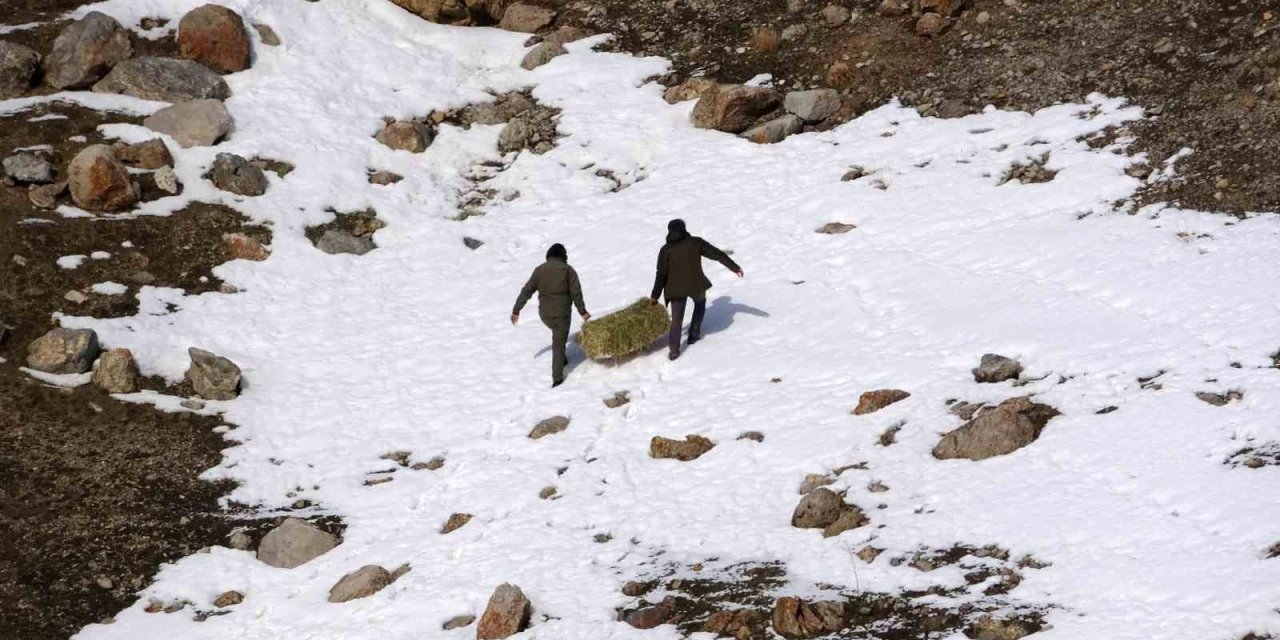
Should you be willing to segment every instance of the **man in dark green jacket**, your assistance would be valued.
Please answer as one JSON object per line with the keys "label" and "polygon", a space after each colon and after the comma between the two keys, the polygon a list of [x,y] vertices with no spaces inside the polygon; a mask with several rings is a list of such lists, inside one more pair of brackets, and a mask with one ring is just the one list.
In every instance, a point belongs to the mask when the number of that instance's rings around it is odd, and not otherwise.
{"label": "man in dark green jacket", "polygon": [[706,307],[706,292],[713,285],[702,270],[702,257],[718,261],[741,278],[744,270],[725,253],[700,237],[690,235],[683,220],[676,219],[669,222],[666,243],[659,252],[656,277],[651,296],[652,302],[657,303],[660,295],[664,295],[671,308],[671,325],[668,336],[669,358],[674,361],[680,354],[680,334],[688,299],[693,298],[694,308],[688,338],[690,346],[701,338],[701,327]]}
{"label": "man in dark green jacket", "polygon": [[547,250],[545,262],[536,268],[522,289],[512,311],[511,320],[513,325],[517,323],[522,309],[536,291],[539,301],[539,315],[542,321],[552,332],[552,358],[553,388],[563,383],[565,366],[567,361],[566,350],[571,324],[571,305],[576,307],[584,322],[591,318],[585,306],[578,274],[567,262],[567,251],[563,245],[556,243]]}

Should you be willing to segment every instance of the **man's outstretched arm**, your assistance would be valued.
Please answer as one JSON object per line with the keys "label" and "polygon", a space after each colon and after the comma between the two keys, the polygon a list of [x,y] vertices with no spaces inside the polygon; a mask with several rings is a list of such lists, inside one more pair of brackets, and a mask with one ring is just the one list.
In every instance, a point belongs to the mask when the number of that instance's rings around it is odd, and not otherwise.
{"label": "man's outstretched arm", "polygon": [[710,243],[704,241],[701,252],[702,256],[709,259],[715,260],[740,277],[743,277],[743,271],[739,265],[727,254]]}

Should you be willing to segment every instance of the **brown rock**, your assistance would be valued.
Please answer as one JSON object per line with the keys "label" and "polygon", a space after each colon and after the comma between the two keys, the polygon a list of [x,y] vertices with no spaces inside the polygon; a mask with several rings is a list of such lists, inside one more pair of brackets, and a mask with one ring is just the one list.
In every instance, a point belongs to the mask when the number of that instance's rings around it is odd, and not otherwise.
{"label": "brown rock", "polygon": [[46,333],[31,343],[28,348],[27,367],[47,373],[62,374],[83,373],[89,371],[101,351],[96,334],[93,330],[57,328]]}
{"label": "brown rock", "polygon": [[66,193],[68,189],[68,181],[62,181],[44,185],[33,185],[29,187],[28,196],[33,205],[39,208],[46,209],[53,209],[57,207],[59,197]]}
{"label": "brown rock", "polygon": [[623,585],[621,590],[624,595],[631,597],[639,597],[652,590],[656,586],[656,582],[652,581],[629,581]]}
{"label": "brown rock", "polygon": [[224,246],[233,259],[241,259],[253,261],[264,261],[270,256],[270,251],[257,240],[245,234],[237,232],[223,235]]}
{"label": "brown rock", "polygon": [[367,565],[355,571],[347,574],[340,579],[331,589],[328,596],[328,601],[332,603],[339,603],[371,596],[392,583],[393,578],[390,572],[380,566],[374,565]]}
{"label": "brown rock", "polygon": [[564,47],[557,43],[549,41],[545,41],[532,47],[522,60],[521,67],[527,70],[531,70],[546,64],[555,58],[567,53]]}
{"label": "brown rock", "polygon": [[420,153],[426,150],[433,140],[433,134],[426,126],[420,123],[411,121],[397,121],[388,124],[376,134],[375,139],[389,148],[414,153]]}
{"label": "brown rock", "polygon": [[472,514],[458,512],[450,515],[447,521],[443,526],[440,532],[442,535],[450,533],[464,526],[473,518]]}
{"label": "brown rock", "polygon": [[570,419],[564,416],[553,416],[553,417],[540,421],[529,433],[527,437],[531,439],[539,439],[548,435],[560,433],[566,430],[570,423]]}
{"label": "brown rock", "polygon": [[472,615],[460,615],[452,618],[444,623],[442,628],[445,630],[450,630],[467,627],[474,622],[476,618]]}
{"label": "brown rock", "polygon": [[214,607],[223,608],[233,606],[242,603],[244,599],[244,595],[234,590],[230,590],[219,595],[213,602]]}
{"label": "brown rock", "polygon": [[673,597],[668,597],[658,604],[627,612],[623,616],[623,621],[636,629],[652,629],[667,623],[672,622],[675,617],[674,605],[675,601]]}
{"label": "brown rock", "polygon": [[895,389],[886,389],[866,392],[861,395],[857,407],[851,412],[855,415],[863,415],[873,413],[909,397],[911,393]]}
{"label": "brown rock", "polygon": [[241,370],[235,363],[228,359],[204,350],[192,347],[188,351],[191,362],[185,374],[185,380],[191,384],[195,392],[202,398],[209,400],[232,400],[238,396],[241,382]]}
{"label": "brown rock", "polygon": [[115,19],[94,10],[81,19],[66,26],[54,41],[51,52],[44,61],[44,81],[55,89],[76,89],[88,87],[106,75],[115,65],[131,56],[133,52],[128,32]]}
{"label": "brown rock", "polygon": [[835,521],[825,527],[823,531],[823,536],[827,538],[837,536],[846,531],[864,526],[869,522],[860,508],[854,505],[845,505],[839,516]]}
{"label": "brown rock", "polygon": [[1028,622],[1015,619],[1002,619],[989,615],[985,615],[965,630],[965,635],[974,640],[1018,640],[1039,630],[1039,626]]}
{"label": "brown rock", "polygon": [[514,4],[507,8],[503,14],[498,28],[507,30],[528,33],[535,33],[551,25],[557,14],[556,10],[527,4]]}
{"label": "brown rock", "polygon": [[959,16],[964,9],[966,4],[965,0],[919,0],[920,9],[922,13],[934,13],[953,18]]}
{"label": "brown rock", "polygon": [[815,489],[820,487],[829,485],[833,483],[835,479],[827,475],[823,474],[809,473],[804,478],[797,492],[803,495],[809,493]]}
{"label": "brown rock", "polygon": [[934,13],[926,13],[920,17],[917,21],[915,29],[918,36],[925,37],[936,37],[942,34],[950,27],[951,21],[946,17],[940,14]]}
{"label": "brown rock", "polygon": [[909,4],[903,0],[882,0],[878,10],[879,14],[886,17],[900,17],[906,15],[910,10]]}
{"label": "brown rock", "polygon": [[868,545],[860,549],[856,554],[859,559],[868,564],[872,563],[885,550]]}
{"label": "brown rock", "polygon": [[172,156],[162,139],[154,138],[144,142],[133,144],[119,144],[113,145],[113,151],[120,162],[128,166],[142,169],[153,170],[166,166],[172,167],[174,163]]}
{"label": "brown rock", "polygon": [[772,617],[774,631],[785,638],[794,639],[806,639],[837,632],[844,628],[844,619],[843,608],[839,603],[826,601],[811,604],[795,597],[784,597],[776,601]]}
{"label": "brown rock", "polygon": [[384,170],[379,170],[368,173],[368,181],[372,184],[386,186],[394,184],[403,180],[403,176],[393,172]]}
{"label": "brown rock", "polygon": [[591,32],[585,29],[575,26],[569,25],[563,25],[545,36],[544,41],[554,43],[561,46],[591,36]]}
{"label": "brown rock", "polygon": [[664,90],[664,100],[670,104],[699,99],[706,93],[718,90],[719,84],[710,78],[702,77],[690,77],[681,83]]}
{"label": "brown rock", "polygon": [[780,101],[778,94],[770,88],[738,85],[723,85],[712,91],[704,92],[696,104],[691,117],[695,127],[710,129],[731,133],[740,133],[751,127],[757,119],[775,109]]}
{"label": "brown rock", "polygon": [[846,87],[853,83],[854,77],[854,68],[843,62],[838,62],[833,64],[828,68],[825,79],[825,85],[830,88],[837,89]]}
{"label": "brown rock", "polygon": [[684,441],[657,436],[651,438],[650,451],[650,457],[657,459],[674,459],[682,461],[691,461],[703,455],[714,448],[715,444],[708,439],[697,435],[687,435]]}
{"label": "brown rock", "polygon": [[500,640],[520,632],[527,628],[532,611],[530,602],[518,587],[504,582],[495,589],[477,626],[476,634],[477,640]]}
{"label": "brown rock", "polygon": [[220,5],[206,4],[189,12],[180,19],[177,38],[181,57],[199,62],[210,68],[222,73],[238,72],[249,68],[251,59],[251,43],[244,21],[236,12]]}
{"label": "brown rock", "polygon": [[99,144],[86,147],[75,156],[68,167],[68,182],[73,201],[82,208],[91,211],[118,211],[127,209],[137,202],[139,196],[137,187],[133,182],[127,170],[115,157],[111,147]]}
{"label": "brown rock", "polygon": [[629,391],[620,391],[615,393],[612,397],[604,399],[604,404],[607,408],[614,409],[624,406],[630,402]]}
{"label": "brown rock", "polygon": [[798,528],[824,528],[836,522],[843,512],[846,505],[840,495],[824,487],[818,487],[803,496],[794,511],[791,522],[792,526]]}
{"label": "brown rock", "polygon": [[109,393],[132,393],[138,390],[137,380],[139,375],[138,367],[130,350],[123,348],[107,350],[99,358],[92,377],[92,382],[100,388]]}
{"label": "brown rock", "polygon": [[996,407],[982,412],[963,426],[946,434],[933,450],[934,457],[941,459],[963,458],[973,460],[980,460],[1010,453],[1026,446],[1037,439],[1047,422],[1060,413],[1048,405],[1032,402],[1027,396],[1007,400]]}
{"label": "brown rock", "polygon": [[856,225],[846,223],[834,222],[830,222],[817,229],[817,233],[831,235],[844,234],[856,229]]}
{"label": "brown rock", "polygon": [[737,440],[748,440],[756,442],[764,442],[765,436],[762,432],[756,431],[749,431],[741,434],[737,437]]}
{"label": "brown rock", "polygon": [[738,640],[753,640],[766,638],[765,623],[765,615],[759,611],[748,609],[721,610],[712,614],[703,625],[701,631],[734,638]]}
{"label": "brown rock", "polygon": [[281,41],[278,35],[271,26],[264,24],[252,24],[253,27],[259,35],[262,44],[268,46],[279,46]]}

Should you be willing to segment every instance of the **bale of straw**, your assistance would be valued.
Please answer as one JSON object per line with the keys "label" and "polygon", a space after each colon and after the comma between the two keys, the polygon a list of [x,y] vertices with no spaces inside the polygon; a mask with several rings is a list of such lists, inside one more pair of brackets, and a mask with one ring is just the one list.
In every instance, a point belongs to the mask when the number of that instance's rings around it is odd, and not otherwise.
{"label": "bale of straw", "polygon": [[670,323],[670,317],[664,305],[653,303],[649,298],[643,298],[626,307],[585,323],[575,338],[589,358],[600,360],[621,358],[644,350],[667,333]]}

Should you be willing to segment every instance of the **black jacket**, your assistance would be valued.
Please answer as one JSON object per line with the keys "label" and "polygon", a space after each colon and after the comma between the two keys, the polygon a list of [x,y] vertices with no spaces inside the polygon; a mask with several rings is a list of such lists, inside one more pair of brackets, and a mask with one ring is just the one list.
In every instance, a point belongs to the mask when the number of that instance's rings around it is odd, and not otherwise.
{"label": "black jacket", "polygon": [[653,299],[663,293],[668,301],[675,298],[690,297],[697,299],[705,297],[706,291],[713,285],[702,270],[702,259],[707,258],[719,262],[735,273],[741,268],[725,253],[700,237],[692,236],[686,233],[671,233],[659,253],[655,281],[652,292]]}
{"label": "black jacket", "polygon": [[514,307],[513,314],[518,314],[536,291],[538,295],[540,317],[548,319],[570,318],[571,304],[582,314],[586,312],[578,274],[566,261],[552,257],[535,269],[521,291]]}

